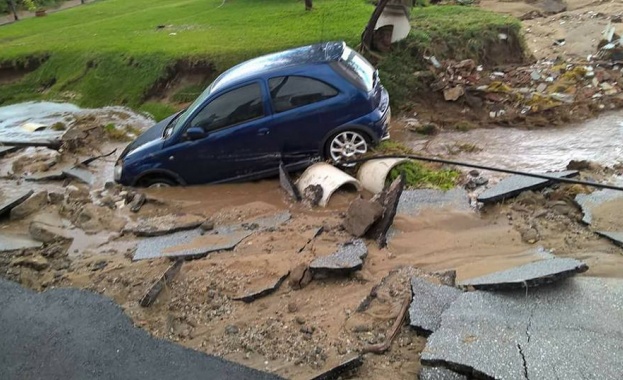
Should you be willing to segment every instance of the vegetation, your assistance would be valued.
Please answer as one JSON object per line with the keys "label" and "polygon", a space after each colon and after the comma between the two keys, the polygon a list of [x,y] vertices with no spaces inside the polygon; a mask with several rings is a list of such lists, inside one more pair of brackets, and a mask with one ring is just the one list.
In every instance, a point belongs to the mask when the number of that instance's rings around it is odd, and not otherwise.
{"label": "vegetation", "polygon": [[[305,11],[299,2],[240,0],[233,1],[211,0],[107,0],[91,3],[39,18],[30,18],[17,23],[0,27],[0,67],[37,68],[18,82],[0,86],[0,104],[37,99],[65,100],[87,107],[121,104],[147,111],[158,118],[167,116],[175,109],[153,103],[144,104],[157,86],[171,78],[177,64],[183,61],[185,68],[209,60],[216,74],[241,61],[258,55],[291,47],[327,40],[343,40],[355,47],[374,7],[366,0],[316,0],[313,11]],[[516,20],[475,8],[454,6],[415,7],[412,12],[413,29],[409,37],[396,45],[393,51],[378,62],[383,82],[390,92],[393,106],[400,106],[425,85],[413,72],[425,68],[424,55],[434,55],[441,59],[451,57],[484,59],[488,45],[497,39],[500,32],[518,40],[519,24]],[[188,102],[199,93],[199,88],[189,87],[173,95],[170,100],[181,103]]]}

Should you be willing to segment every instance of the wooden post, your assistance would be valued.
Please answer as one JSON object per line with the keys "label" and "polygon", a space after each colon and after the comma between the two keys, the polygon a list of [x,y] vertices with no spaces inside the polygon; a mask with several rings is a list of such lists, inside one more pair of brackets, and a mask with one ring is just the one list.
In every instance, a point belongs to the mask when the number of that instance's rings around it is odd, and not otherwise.
{"label": "wooden post", "polygon": [[313,4],[312,5],[312,0],[305,0],[305,10],[308,11],[312,10]]}
{"label": "wooden post", "polygon": [[374,32],[375,27],[383,11],[389,0],[380,0],[377,5],[363,33],[362,38],[362,50],[370,50]]}
{"label": "wooden post", "polygon": [[19,21],[19,20],[16,7],[15,2],[14,0],[8,0],[9,7],[10,7],[12,12],[14,16],[15,21]]}

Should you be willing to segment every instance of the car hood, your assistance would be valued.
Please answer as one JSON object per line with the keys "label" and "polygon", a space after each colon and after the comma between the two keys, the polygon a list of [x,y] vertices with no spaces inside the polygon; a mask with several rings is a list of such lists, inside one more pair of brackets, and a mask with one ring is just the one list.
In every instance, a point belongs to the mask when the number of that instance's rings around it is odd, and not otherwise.
{"label": "car hood", "polygon": [[125,148],[120,157],[120,158],[124,158],[132,152],[136,152],[138,148],[139,148],[147,144],[154,145],[154,142],[162,139],[165,128],[169,125],[169,123],[179,114],[177,113],[170,116],[159,122],[144,132],[139,136]]}

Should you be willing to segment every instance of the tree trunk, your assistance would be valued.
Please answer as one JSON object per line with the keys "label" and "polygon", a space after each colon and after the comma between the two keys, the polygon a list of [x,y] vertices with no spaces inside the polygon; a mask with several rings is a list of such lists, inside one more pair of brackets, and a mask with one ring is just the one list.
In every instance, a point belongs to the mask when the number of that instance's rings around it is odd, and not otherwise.
{"label": "tree trunk", "polygon": [[15,2],[14,0],[8,0],[8,3],[11,10],[14,16],[15,21],[19,21],[19,20],[16,7]]}
{"label": "tree trunk", "polygon": [[377,5],[363,33],[362,38],[362,50],[370,50],[373,36],[374,29],[383,11],[389,0],[380,0]]}
{"label": "tree trunk", "polygon": [[305,0],[305,10],[308,11],[312,10],[312,5],[313,7],[312,0]]}

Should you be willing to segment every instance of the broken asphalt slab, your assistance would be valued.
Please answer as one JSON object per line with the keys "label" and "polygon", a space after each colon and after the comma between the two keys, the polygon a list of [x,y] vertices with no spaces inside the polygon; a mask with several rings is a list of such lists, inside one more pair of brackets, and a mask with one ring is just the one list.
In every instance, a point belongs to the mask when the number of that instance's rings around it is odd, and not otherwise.
{"label": "broken asphalt slab", "polygon": [[374,239],[379,247],[379,248],[383,248],[387,246],[388,233],[392,224],[398,209],[399,203],[404,190],[406,178],[403,172],[399,177],[394,180],[387,189],[377,195],[373,199],[381,204],[384,210],[381,218],[372,225],[366,233],[368,237]]}
{"label": "broken asphalt slab", "polygon": [[142,307],[148,307],[152,305],[155,301],[165,286],[169,285],[174,277],[175,277],[180,270],[183,264],[183,260],[177,260],[157,279],[155,283],[151,285],[147,291],[139,301],[139,305]]}
{"label": "broken asphalt slab", "polygon": [[410,324],[415,330],[424,335],[428,335],[436,330],[440,327],[442,314],[463,292],[456,288],[444,285],[433,284],[425,279],[418,277],[411,278],[412,297],[412,301],[409,308]]}
{"label": "broken asphalt slab", "polygon": [[620,379],[623,364],[623,280],[600,278],[579,277],[527,291],[488,292],[478,291],[464,293],[443,313],[441,327],[430,336],[421,356],[422,365],[441,366],[463,374],[473,375],[478,378],[513,379],[566,379],[571,380],[590,379],[611,380]]}
{"label": "broken asphalt slab", "polygon": [[354,239],[356,240],[341,244],[335,253],[325,256],[317,258],[310,263],[310,268],[314,274],[335,275],[343,275],[361,269],[364,259],[368,252],[365,242],[361,239]]}
{"label": "broken asphalt slab", "polygon": [[280,164],[279,169],[279,180],[281,188],[288,194],[290,198],[297,202],[301,201],[302,197],[299,190],[287,171],[285,169],[283,164]]}
{"label": "broken asphalt slab", "polygon": [[189,214],[170,214],[151,218],[139,218],[138,220],[128,223],[124,229],[124,233],[132,233],[137,236],[158,236],[196,228],[200,226],[205,220],[205,218],[200,216]]}
{"label": "broken asphalt slab", "polygon": [[33,189],[18,195],[0,202],[0,216],[1,216],[7,213],[12,209],[30,197],[34,193]]}
{"label": "broken asphalt slab", "polygon": [[242,296],[232,298],[233,300],[237,300],[242,301],[246,303],[250,303],[260,298],[264,297],[273,293],[278,290],[281,285],[289,276],[290,272],[288,271],[287,273],[281,276],[273,283],[261,289],[256,290],[248,293]]}
{"label": "broken asphalt slab", "polygon": [[621,199],[623,199],[623,192],[609,189],[595,191],[590,194],[579,194],[575,196],[575,201],[581,208],[583,215],[582,222],[589,225],[593,223],[593,213],[595,209],[609,202]]}
{"label": "broken asphalt slab", "polygon": [[14,146],[6,146],[2,145],[4,146],[0,146],[0,157],[2,157],[7,154],[11,153],[21,148]]}
{"label": "broken asphalt slab", "polygon": [[581,261],[569,258],[552,258],[523,265],[506,270],[463,281],[458,285],[464,287],[472,287],[479,290],[507,290],[538,286],[562,280],[579,273],[582,273],[588,270],[588,266]]}
{"label": "broken asphalt slab", "polygon": [[[546,187],[552,183],[553,181],[549,179],[530,177],[519,175],[513,175],[502,180],[497,184],[489,188],[479,195],[477,199],[479,202],[486,203],[490,203],[500,201],[514,197],[525,191],[536,190]],[[569,178],[577,175],[579,171],[570,170],[565,171],[546,173],[541,173],[539,174],[555,178]]]}
{"label": "broken asphalt slab", "polygon": [[623,232],[616,232],[600,231],[596,231],[597,234],[609,240],[619,247],[623,247]]}
{"label": "broken asphalt slab", "polygon": [[5,379],[163,379],[167,378],[190,379],[208,378],[229,379],[279,379],[274,375],[265,373],[150,336],[147,332],[136,327],[119,306],[109,299],[98,294],[76,289],[53,289],[39,294],[26,289],[15,283],[0,278],[0,378]]}
{"label": "broken asphalt slab", "polygon": [[467,192],[463,189],[455,188],[447,191],[430,189],[406,190],[403,192],[398,205],[398,213],[406,215],[415,216],[424,210],[429,209],[440,209],[447,208],[456,211],[468,211],[471,209]]}
{"label": "broken asphalt slab", "polygon": [[465,376],[457,373],[448,369],[440,367],[423,367],[420,372],[419,376],[419,380],[467,380],[469,379]]}
{"label": "broken asphalt slab", "polygon": [[138,244],[133,260],[151,259],[161,257],[187,257],[202,256],[211,252],[232,249],[244,239],[255,232],[275,227],[289,220],[291,216],[289,212],[283,212],[271,216],[258,218],[242,224],[219,226],[209,233],[205,233],[201,228],[155,237],[143,239]]}
{"label": "broken asphalt slab", "polygon": [[67,176],[82,182],[88,185],[92,185],[94,181],[93,174],[89,171],[85,169],[78,167],[72,167],[72,168],[64,170],[61,172]]}
{"label": "broken asphalt slab", "polygon": [[334,380],[342,378],[342,375],[346,373],[354,370],[362,366],[363,362],[363,358],[360,354],[344,361],[338,365],[314,377],[310,380]]}
{"label": "broken asphalt slab", "polygon": [[19,236],[15,234],[6,234],[0,233],[0,252],[5,252],[24,249],[31,248],[38,248],[42,246],[42,243],[38,241],[32,239],[27,236]]}

